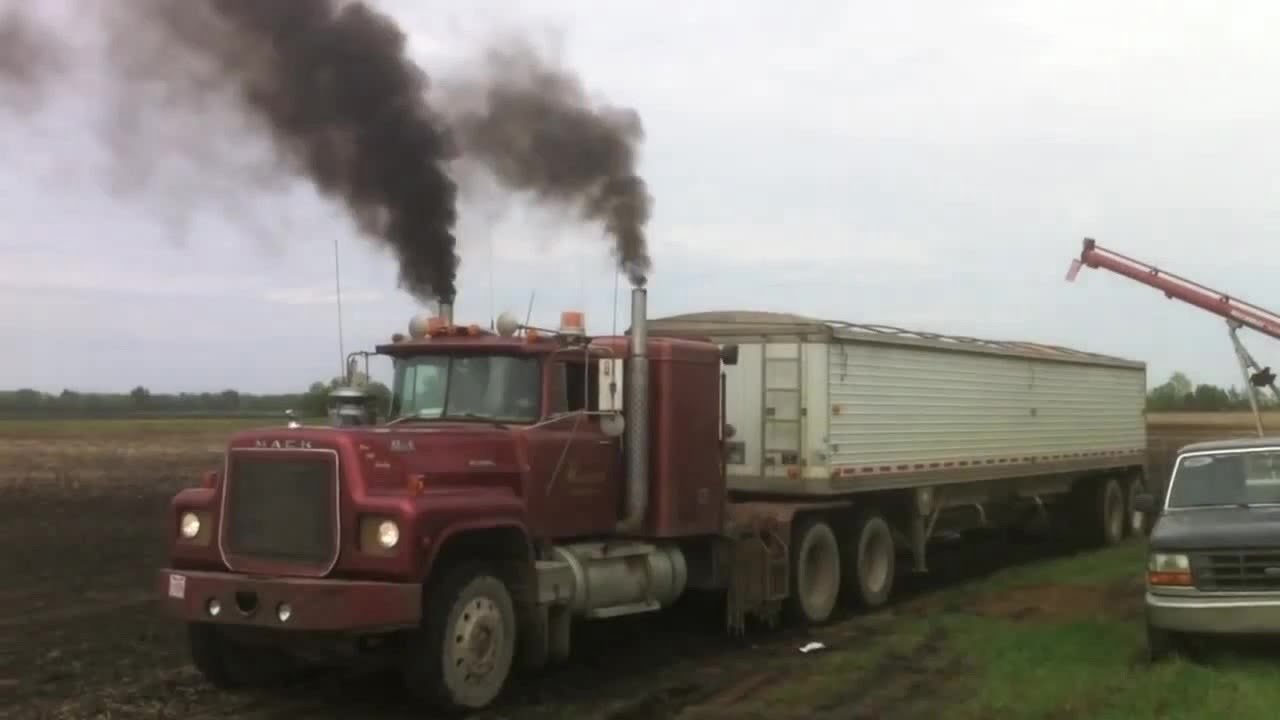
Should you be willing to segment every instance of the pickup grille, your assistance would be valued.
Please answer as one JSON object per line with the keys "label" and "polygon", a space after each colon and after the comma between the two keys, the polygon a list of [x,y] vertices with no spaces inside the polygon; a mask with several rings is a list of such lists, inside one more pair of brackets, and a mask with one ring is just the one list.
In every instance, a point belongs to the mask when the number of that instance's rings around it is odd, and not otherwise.
{"label": "pickup grille", "polygon": [[1193,576],[1197,589],[1204,591],[1235,592],[1270,591],[1280,591],[1280,552],[1256,551],[1218,551],[1198,555],[1193,558]]}
{"label": "pickup grille", "polygon": [[223,519],[223,546],[230,566],[239,561],[252,561],[305,567],[310,570],[326,570],[334,561],[338,552],[337,517],[337,476],[334,456],[316,453],[312,458],[293,455],[274,456],[266,452],[233,453],[230,459],[225,488],[225,513]]}

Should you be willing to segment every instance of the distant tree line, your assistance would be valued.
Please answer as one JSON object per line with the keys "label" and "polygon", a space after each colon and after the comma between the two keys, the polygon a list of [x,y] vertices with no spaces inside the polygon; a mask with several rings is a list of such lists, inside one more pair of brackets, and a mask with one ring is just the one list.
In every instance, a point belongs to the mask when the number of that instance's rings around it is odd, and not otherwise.
{"label": "distant tree line", "polygon": [[[1166,382],[1149,390],[1146,403],[1148,411],[1219,411],[1248,410],[1251,408],[1247,391],[1234,386],[1225,388],[1210,384],[1195,384],[1185,373],[1175,371]],[[1259,393],[1260,405],[1272,409],[1280,408],[1268,389]]]}
{"label": "distant tree line", "polygon": [[[253,394],[230,390],[213,393],[154,393],[141,384],[127,393],[87,393],[66,389],[57,395],[29,389],[0,392],[0,417],[17,418],[200,417],[247,417],[280,415],[291,409],[300,417],[321,417],[325,415],[328,391],[340,384],[340,379],[335,379],[313,382],[304,393]],[[1150,411],[1225,411],[1250,409],[1249,400],[1244,391],[1236,387],[1223,388],[1209,384],[1196,384],[1184,373],[1176,372],[1164,383],[1149,390],[1145,406]],[[384,384],[374,381],[367,384],[376,398],[381,414],[389,407],[391,391]],[[1269,408],[1280,408],[1267,391],[1261,394],[1261,402]]]}
{"label": "distant tree line", "polygon": [[[282,415],[286,410],[292,410],[300,417],[319,418],[325,415],[328,391],[340,383],[340,379],[334,378],[327,383],[319,381],[312,383],[304,393],[252,394],[229,389],[214,393],[155,393],[140,384],[127,393],[89,393],[66,389],[56,395],[31,389],[0,391],[0,417],[13,418],[123,418],[170,417],[250,417]],[[376,397],[381,413],[389,406],[390,390],[383,384],[375,381],[367,384]]]}

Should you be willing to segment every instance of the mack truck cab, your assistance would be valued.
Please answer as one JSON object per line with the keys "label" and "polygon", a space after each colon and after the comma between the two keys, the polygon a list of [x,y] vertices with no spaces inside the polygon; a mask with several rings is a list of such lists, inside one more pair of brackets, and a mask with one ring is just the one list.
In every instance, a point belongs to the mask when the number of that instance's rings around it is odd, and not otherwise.
{"label": "mack truck cab", "polygon": [[220,689],[265,683],[300,663],[374,661],[397,667],[409,692],[437,707],[474,710],[495,701],[516,664],[537,668],[569,653],[571,618],[604,618],[666,608],[691,586],[723,587],[726,582],[720,538],[726,523],[721,367],[734,353],[708,341],[647,337],[644,289],[636,288],[632,297],[633,325],[628,337],[588,338],[579,313],[567,313],[554,333],[521,325],[505,314],[494,331],[454,324],[448,305],[435,317],[419,317],[376,352],[394,361],[393,398],[384,418],[376,418],[358,388],[346,387],[331,398],[331,425],[289,423],[238,433],[228,440],[223,466],[171,500],[171,555],[158,580],[167,611],[187,625],[192,662]]}

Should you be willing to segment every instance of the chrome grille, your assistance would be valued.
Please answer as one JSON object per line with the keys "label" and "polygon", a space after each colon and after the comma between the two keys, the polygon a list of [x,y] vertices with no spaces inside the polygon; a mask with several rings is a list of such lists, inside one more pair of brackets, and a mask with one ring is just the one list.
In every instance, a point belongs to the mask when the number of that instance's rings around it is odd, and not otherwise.
{"label": "chrome grille", "polygon": [[1192,559],[1193,579],[1198,590],[1223,592],[1280,591],[1280,552],[1236,550],[1207,552],[1195,555]]}
{"label": "chrome grille", "polygon": [[332,564],[337,552],[337,484],[335,459],[332,455],[317,453],[312,457],[255,452],[233,453],[229,462],[226,487],[223,547],[227,555],[235,558],[323,568]]}

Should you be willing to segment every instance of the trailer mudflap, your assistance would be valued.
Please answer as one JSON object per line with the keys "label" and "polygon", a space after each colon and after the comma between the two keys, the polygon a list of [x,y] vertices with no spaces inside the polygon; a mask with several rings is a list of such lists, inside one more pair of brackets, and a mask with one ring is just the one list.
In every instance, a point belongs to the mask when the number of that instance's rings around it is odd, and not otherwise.
{"label": "trailer mudflap", "polygon": [[846,507],[844,503],[832,502],[798,503],[762,501],[730,504],[728,511],[728,551],[731,570],[726,613],[726,623],[730,634],[744,634],[746,618],[751,615],[771,626],[778,624],[783,603],[790,594],[790,528],[794,516],[802,511],[825,510]]}
{"label": "trailer mudflap", "polygon": [[782,604],[788,594],[788,546],[783,537],[773,528],[760,528],[754,531],[747,531],[732,540],[729,547],[731,572],[726,617],[728,632],[739,636],[745,633],[745,623],[748,615],[752,615],[771,625],[777,624]]}

